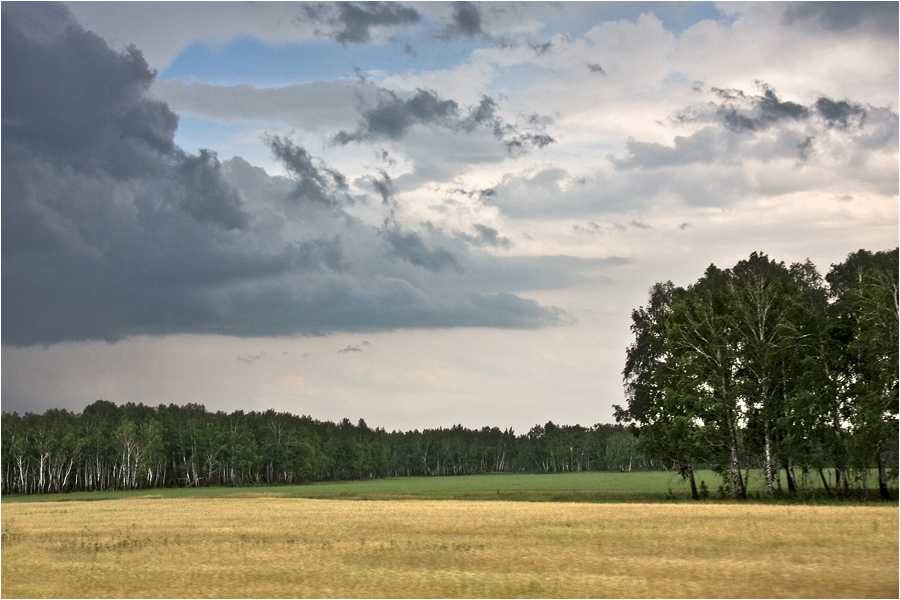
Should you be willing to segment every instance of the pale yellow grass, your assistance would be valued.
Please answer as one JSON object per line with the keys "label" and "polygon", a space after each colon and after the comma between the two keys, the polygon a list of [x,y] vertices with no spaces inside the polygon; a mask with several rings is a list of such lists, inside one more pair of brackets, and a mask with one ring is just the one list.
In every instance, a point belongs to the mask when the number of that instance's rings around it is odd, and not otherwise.
{"label": "pale yellow grass", "polygon": [[2,597],[898,597],[898,507],[586,504],[431,501],[345,501],[272,498],[153,499],[88,502],[3,504],[2,511]]}

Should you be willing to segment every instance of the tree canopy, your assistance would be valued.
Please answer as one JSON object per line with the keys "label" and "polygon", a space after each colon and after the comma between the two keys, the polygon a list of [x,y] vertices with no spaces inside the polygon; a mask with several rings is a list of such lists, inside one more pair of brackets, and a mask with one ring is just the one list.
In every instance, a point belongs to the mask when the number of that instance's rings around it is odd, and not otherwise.
{"label": "tree canopy", "polygon": [[880,252],[860,250],[830,269],[823,279],[811,261],[788,266],[756,252],[725,271],[711,264],[699,280],[683,289],[668,282],[652,285],[647,305],[632,311],[634,342],[627,348],[624,375],[627,406],[616,406],[616,419],[639,427],[640,448],[682,472],[690,480],[697,498],[692,471],[700,465],[712,466],[723,475],[724,486],[738,499],[746,498],[746,479],[741,469],[763,468],[769,498],[781,489],[780,471],[784,471],[789,493],[797,490],[796,468],[804,478],[816,471],[827,488],[823,468],[835,469],[834,493],[848,496],[855,487],[868,494],[870,469],[877,469],[879,494],[888,500],[888,480],[896,477],[898,386],[898,249]]}
{"label": "tree canopy", "polygon": [[636,450],[634,436],[621,425],[600,424],[589,427],[545,423],[521,435],[494,427],[471,429],[458,425],[448,428],[388,432],[381,428],[371,428],[362,418],[355,424],[347,418],[337,423],[271,410],[260,412],[211,412],[199,404],[147,406],[97,400],[78,413],[54,409],[41,414],[2,414],[2,490],[4,494],[223,485],[286,484],[396,476],[478,474],[492,472],[564,472],[594,470],[626,470],[650,468],[652,463]]}

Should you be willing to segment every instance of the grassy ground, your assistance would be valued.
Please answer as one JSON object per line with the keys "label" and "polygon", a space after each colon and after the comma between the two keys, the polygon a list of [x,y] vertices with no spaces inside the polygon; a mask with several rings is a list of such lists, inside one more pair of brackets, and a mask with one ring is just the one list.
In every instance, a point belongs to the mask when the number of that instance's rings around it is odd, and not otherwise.
{"label": "grassy ground", "polygon": [[812,597],[898,597],[898,506],[787,506],[752,504],[610,504],[456,501],[399,501],[337,502],[332,500],[264,497],[131,499],[108,502],[52,502],[4,504],[2,511],[2,597]]}
{"label": "grassy ground", "polygon": [[[384,500],[393,499],[554,501],[577,502],[665,502],[690,500],[690,486],[679,475],[665,472],[584,472],[551,474],[502,474],[444,477],[393,478],[347,482],[328,482],[298,486],[267,486],[234,488],[222,487],[113,492],[92,492],[55,495],[3,497],[3,503],[73,500],[97,500],[139,498],[230,497],[274,497]],[[696,475],[697,486],[705,482],[710,492],[710,500],[719,500],[720,477],[710,471],[699,471]],[[763,497],[764,483],[761,472],[752,472],[748,488],[752,497]],[[813,490],[819,490],[818,480],[812,480]],[[871,497],[875,499],[878,490],[872,490]]]}

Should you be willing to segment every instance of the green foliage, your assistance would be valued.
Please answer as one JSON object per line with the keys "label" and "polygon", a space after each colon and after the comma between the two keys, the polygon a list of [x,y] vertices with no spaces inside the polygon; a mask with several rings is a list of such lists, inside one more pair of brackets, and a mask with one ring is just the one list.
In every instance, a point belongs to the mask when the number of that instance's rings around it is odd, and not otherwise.
{"label": "green foliage", "polygon": [[898,252],[855,252],[826,275],[827,287],[810,260],[787,267],[758,252],[725,271],[711,265],[697,282],[683,289],[661,282],[651,288],[647,305],[632,312],[634,343],[627,348],[624,381],[628,408],[616,407],[616,421],[638,425],[641,449],[687,475],[699,466],[710,466],[724,477],[720,493],[729,493],[739,499],[747,497],[743,469],[760,466],[765,476],[765,495],[771,499],[782,490],[780,473],[783,469],[789,494],[800,491],[795,469],[800,468],[806,482],[810,473],[835,468],[834,494],[848,496],[855,487],[867,494],[869,468],[876,468],[880,496],[888,500],[897,436],[898,390]]}
{"label": "green foliage", "polygon": [[705,482],[705,480],[701,480],[699,494],[701,500],[706,500],[710,498],[709,490]]}
{"label": "green foliage", "polygon": [[495,427],[472,431],[461,426],[406,432],[370,428],[361,418],[355,426],[348,418],[337,424],[275,411],[256,412],[211,413],[198,404],[148,406],[97,401],[79,414],[53,410],[41,415],[2,414],[2,467],[3,494],[39,494],[59,492],[265,485],[373,479],[394,476],[434,476],[532,472],[561,473],[601,470],[629,471],[651,467],[630,433],[621,425],[559,426],[549,422],[522,435]]}

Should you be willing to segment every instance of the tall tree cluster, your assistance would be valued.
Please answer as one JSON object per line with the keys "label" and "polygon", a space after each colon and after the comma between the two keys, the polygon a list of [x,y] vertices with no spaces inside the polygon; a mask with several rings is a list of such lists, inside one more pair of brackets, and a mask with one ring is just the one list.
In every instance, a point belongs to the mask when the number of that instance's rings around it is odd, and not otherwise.
{"label": "tall tree cluster", "polygon": [[[616,406],[616,420],[637,425],[640,448],[690,479],[694,498],[699,498],[692,472],[700,466],[714,467],[723,477],[723,485],[736,499],[746,499],[747,468],[762,468],[768,497],[782,491],[781,474],[785,475],[787,493],[794,493],[810,477],[818,476],[829,493],[846,496],[857,491],[867,497],[874,469],[880,496],[889,500],[888,480],[896,477],[898,394],[898,249],[883,252],[857,251],[822,277],[810,261],[789,266],[756,252],[725,271],[711,264],[699,280],[685,288],[659,282],[650,289],[648,304],[632,312],[633,343],[627,349],[624,375],[627,407]],[[834,479],[826,478],[825,469],[833,469]]]}
{"label": "tall tree cluster", "polygon": [[121,405],[101,400],[86,407],[81,414],[52,409],[42,414],[2,414],[2,494],[23,494],[169,487],[283,484],[396,476],[462,475],[495,472],[555,472],[646,469],[654,465],[637,451],[634,436],[621,425],[562,426],[549,422],[521,435],[497,428],[468,429],[460,426],[402,432],[369,427],[364,420],[333,423],[271,410],[263,412],[209,412],[201,405]]}

